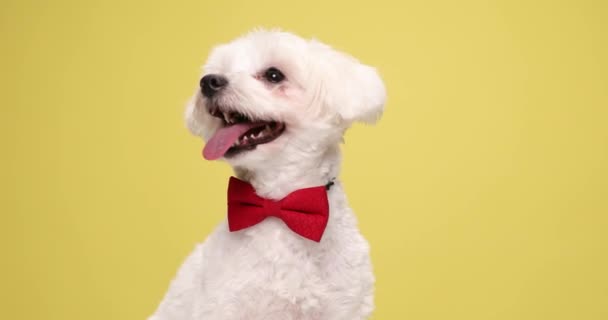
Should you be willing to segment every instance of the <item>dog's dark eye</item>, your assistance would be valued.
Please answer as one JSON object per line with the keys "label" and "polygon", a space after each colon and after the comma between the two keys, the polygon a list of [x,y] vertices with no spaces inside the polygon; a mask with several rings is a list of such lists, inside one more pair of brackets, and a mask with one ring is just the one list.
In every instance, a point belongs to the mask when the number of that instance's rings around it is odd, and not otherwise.
{"label": "dog's dark eye", "polygon": [[274,67],[270,67],[272,68],[267,69],[265,73],[264,74],[265,79],[272,83],[278,83],[284,80],[286,78],[285,77],[281,71]]}

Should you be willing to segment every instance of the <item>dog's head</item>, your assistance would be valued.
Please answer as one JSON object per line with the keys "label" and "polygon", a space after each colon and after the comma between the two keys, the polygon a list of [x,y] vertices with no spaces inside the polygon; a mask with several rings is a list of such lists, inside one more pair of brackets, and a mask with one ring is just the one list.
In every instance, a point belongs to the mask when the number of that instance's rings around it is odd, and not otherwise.
{"label": "dog's head", "polygon": [[373,123],[381,116],[385,100],[385,89],[382,81],[374,69],[315,40],[308,41],[289,33],[277,31],[255,31],[232,42],[215,48],[206,63],[199,87],[188,105],[186,116],[189,129],[207,141],[203,154],[206,159],[212,160],[224,157],[233,166],[252,168],[262,165],[271,165],[278,159],[289,159],[297,161],[310,153],[318,153],[340,143],[343,133],[355,121]]}

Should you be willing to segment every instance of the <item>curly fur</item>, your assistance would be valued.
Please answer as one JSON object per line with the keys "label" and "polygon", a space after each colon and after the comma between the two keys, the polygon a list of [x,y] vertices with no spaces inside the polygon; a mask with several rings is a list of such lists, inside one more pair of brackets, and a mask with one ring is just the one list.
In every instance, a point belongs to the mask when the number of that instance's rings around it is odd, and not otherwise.
{"label": "curly fur", "polygon": [[[339,145],[345,131],[355,121],[373,123],[381,116],[385,99],[385,89],[382,81],[374,69],[315,40],[305,40],[287,32],[257,30],[213,50],[204,69],[204,74],[222,74],[230,83],[213,103],[257,119],[272,119],[286,123],[285,132],[275,140],[238,155],[224,159],[233,167],[237,177],[250,182],[260,196],[278,200],[297,189],[322,185],[338,176],[341,162]],[[359,232],[356,219],[348,204],[340,182],[336,182],[328,192],[330,207],[330,219],[320,244],[296,235],[277,218],[269,218],[254,227],[231,233],[224,222],[186,259],[155,314],[149,320],[247,319],[283,320],[296,319],[366,319],[373,310],[373,276],[367,242]],[[221,120],[210,115],[208,108],[210,101],[197,90],[186,110],[187,125],[192,132],[206,140],[222,125]],[[284,71],[286,80],[276,85],[265,82],[259,75],[270,66]]]}

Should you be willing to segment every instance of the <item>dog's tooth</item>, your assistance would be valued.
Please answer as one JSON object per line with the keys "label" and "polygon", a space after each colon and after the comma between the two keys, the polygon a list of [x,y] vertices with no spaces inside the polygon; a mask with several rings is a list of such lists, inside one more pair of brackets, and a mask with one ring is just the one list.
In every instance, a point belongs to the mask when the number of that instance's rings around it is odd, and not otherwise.
{"label": "dog's tooth", "polygon": [[223,113],[223,116],[226,123],[230,123],[230,118],[228,114],[229,113]]}

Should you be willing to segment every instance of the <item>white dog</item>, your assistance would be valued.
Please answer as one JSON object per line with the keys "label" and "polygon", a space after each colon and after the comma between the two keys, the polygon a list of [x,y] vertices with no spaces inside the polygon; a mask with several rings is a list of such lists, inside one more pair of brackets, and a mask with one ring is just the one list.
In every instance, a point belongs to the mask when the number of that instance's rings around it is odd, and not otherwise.
{"label": "white dog", "polygon": [[[251,187],[249,198],[259,198],[270,216],[238,228],[233,221],[223,222],[185,261],[156,312],[150,319],[157,320],[263,319],[268,320],[310,319],[347,320],[366,319],[373,310],[373,276],[367,243],[358,230],[356,218],[349,207],[341,185],[336,179],[340,169],[340,145],[344,132],[356,121],[373,123],[381,116],[385,100],[385,89],[382,81],[374,69],[315,40],[305,40],[287,32],[258,30],[213,50],[204,69],[204,76],[186,111],[187,125],[193,133],[205,139],[204,157],[209,160],[222,158],[230,164],[239,180],[230,181],[236,195]],[[328,221],[311,226],[306,221],[293,223],[280,218],[279,205],[271,206],[301,190],[298,202],[318,207],[329,206]],[[228,208],[230,221],[231,209],[237,217],[240,209]],[[316,192],[315,198],[307,199],[309,190]],[[306,219],[314,214],[298,213]]]}

